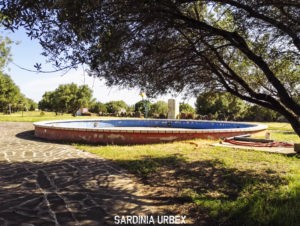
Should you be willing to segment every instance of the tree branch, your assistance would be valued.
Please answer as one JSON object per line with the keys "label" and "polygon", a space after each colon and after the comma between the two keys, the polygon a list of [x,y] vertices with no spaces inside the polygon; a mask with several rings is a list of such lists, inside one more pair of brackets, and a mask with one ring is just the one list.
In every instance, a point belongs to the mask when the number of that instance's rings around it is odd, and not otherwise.
{"label": "tree branch", "polygon": [[247,58],[257,65],[264,73],[269,82],[273,85],[276,90],[278,91],[279,97],[288,107],[298,115],[300,115],[300,105],[295,102],[289,95],[285,88],[281,82],[274,74],[271,70],[266,62],[262,58],[251,51],[246,42],[238,33],[234,32],[229,32],[212,26],[208,24],[201,21],[198,21],[192,18],[188,17],[177,11],[177,13],[171,12],[167,12],[170,14],[185,22],[188,26],[195,29],[207,31],[212,33],[216,35],[220,35],[227,40],[234,46],[247,56]]}
{"label": "tree branch", "polygon": [[290,36],[292,39],[297,49],[300,51],[300,38],[298,38],[297,33],[293,32],[295,31],[289,28],[289,27],[278,21],[260,13],[256,11],[251,7],[247,5],[242,4],[242,3],[230,0],[213,0],[221,4],[225,4],[224,3],[244,10],[249,13],[249,16],[259,19],[260,19],[274,26]]}

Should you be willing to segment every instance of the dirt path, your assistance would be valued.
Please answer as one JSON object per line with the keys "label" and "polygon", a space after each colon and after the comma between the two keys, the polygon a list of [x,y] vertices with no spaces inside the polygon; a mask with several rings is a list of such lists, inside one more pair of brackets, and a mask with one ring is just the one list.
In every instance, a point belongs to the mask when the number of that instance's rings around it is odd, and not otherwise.
{"label": "dirt path", "polygon": [[114,223],[114,215],[151,215],[157,213],[160,207],[167,205],[167,201],[156,197],[144,186],[135,181],[123,171],[110,162],[92,154],[78,150],[69,145],[46,142],[35,138],[33,134],[33,127],[31,123],[0,122],[0,225],[21,225],[25,226],[40,225],[44,226],[51,225],[106,225]]}

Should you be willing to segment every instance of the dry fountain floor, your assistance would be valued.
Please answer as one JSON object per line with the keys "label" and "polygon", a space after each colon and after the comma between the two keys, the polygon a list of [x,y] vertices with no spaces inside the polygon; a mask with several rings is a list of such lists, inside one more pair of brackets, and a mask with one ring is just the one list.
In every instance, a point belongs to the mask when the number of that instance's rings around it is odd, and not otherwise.
{"label": "dry fountain floor", "polygon": [[159,212],[160,208],[168,204],[168,200],[156,197],[149,189],[138,182],[124,171],[116,166],[111,162],[89,153],[78,150],[70,145],[47,142],[34,137],[32,123],[0,122],[0,225],[14,225],[27,226],[40,225],[44,226],[51,225],[109,225],[114,223],[114,215],[151,215]]}

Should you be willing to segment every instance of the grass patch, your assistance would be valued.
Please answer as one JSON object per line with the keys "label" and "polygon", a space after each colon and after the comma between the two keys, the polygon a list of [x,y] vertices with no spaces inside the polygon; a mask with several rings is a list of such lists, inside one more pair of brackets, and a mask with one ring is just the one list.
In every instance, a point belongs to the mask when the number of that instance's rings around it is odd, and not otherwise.
{"label": "grass patch", "polygon": [[290,124],[286,123],[279,123],[274,122],[270,123],[261,123],[268,126],[268,130],[271,134],[271,139],[273,139],[277,141],[294,142],[300,143],[300,139],[298,135],[294,132]]}
{"label": "grass patch", "polygon": [[[190,219],[194,219],[199,224],[203,224],[203,214],[207,225],[213,224],[232,225],[300,225],[300,157],[287,157],[282,155],[246,150],[234,150],[230,148],[209,146],[214,141],[206,140],[194,140],[190,141],[151,145],[117,146],[113,145],[103,146],[75,145],[79,148],[96,154],[115,162],[137,176],[144,183],[168,196],[173,196],[175,200],[186,200],[185,203],[177,203],[177,207],[173,209],[173,213],[186,214]],[[299,143],[299,138],[294,134],[287,133],[292,131],[288,124],[280,123],[269,123],[272,136]]]}
{"label": "grass patch", "polygon": [[58,115],[57,115],[53,112],[44,112],[42,113],[38,111],[30,111],[28,112],[23,112],[23,116],[21,112],[20,112],[9,114],[11,115],[7,114],[0,113],[0,121],[15,122],[34,122],[48,120],[53,120],[72,119],[87,119],[96,118],[98,117],[93,117],[79,116],[75,117],[70,114]]}

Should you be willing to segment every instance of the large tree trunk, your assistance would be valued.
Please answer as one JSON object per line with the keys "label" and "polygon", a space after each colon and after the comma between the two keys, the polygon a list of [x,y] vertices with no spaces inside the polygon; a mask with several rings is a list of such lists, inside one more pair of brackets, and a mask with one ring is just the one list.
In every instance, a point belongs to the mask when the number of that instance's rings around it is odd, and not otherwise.
{"label": "large tree trunk", "polygon": [[300,118],[299,116],[287,115],[283,114],[285,117],[289,122],[297,135],[300,137]]}
{"label": "large tree trunk", "polygon": [[227,91],[233,95],[238,97],[248,102],[250,102],[261,106],[272,110],[277,112],[283,115],[288,121],[291,125],[296,134],[300,137],[300,115],[299,115],[296,113],[290,113],[293,112],[292,110],[287,108],[282,105],[279,105],[275,106],[274,103],[268,103],[259,101],[259,99],[252,98],[245,96],[238,92],[237,92],[225,84],[227,83],[223,83],[226,88]]}

